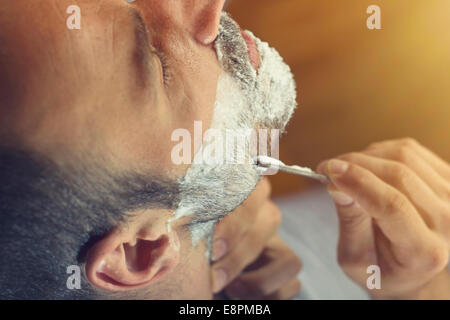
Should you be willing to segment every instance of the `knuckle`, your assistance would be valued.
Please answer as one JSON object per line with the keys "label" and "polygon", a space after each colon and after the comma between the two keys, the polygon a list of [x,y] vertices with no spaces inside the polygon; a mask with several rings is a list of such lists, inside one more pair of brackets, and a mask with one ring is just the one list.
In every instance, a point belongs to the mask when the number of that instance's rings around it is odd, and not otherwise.
{"label": "knuckle", "polygon": [[408,201],[404,195],[398,192],[391,191],[386,194],[384,203],[383,208],[384,213],[386,213],[392,215],[401,214],[405,212],[409,209],[409,205]]}
{"label": "knuckle", "polygon": [[414,138],[408,137],[406,137],[401,139],[400,138],[399,143],[400,145],[409,148],[415,148],[419,143]]}
{"label": "knuckle", "polygon": [[445,268],[448,264],[449,260],[449,252],[446,246],[436,246],[428,250],[424,259],[422,259],[423,263],[421,269],[421,271],[433,273],[438,272]]}
{"label": "knuckle", "polygon": [[367,217],[363,209],[359,207],[357,209],[356,205],[352,210],[338,210],[337,214],[339,219],[339,223],[344,227],[349,230],[357,230],[361,225],[367,221]]}
{"label": "knuckle", "polygon": [[411,170],[406,166],[402,164],[398,163],[393,163],[395,164],[390,165],[390,169],[389,166],[386,171],[390,172],[391,174],[391,180],[398,186],[404,186],[409,184],[409,181],[413,175]]}
{"label": "knuckle", "polygon": [[351,162],[355,162],[358,159],[360,158],[360,153],[356,152],[350,152],[352,153],[348,153],[340,157],[343,161],[344,160]]}
{"label": "knuckle", "polygon": [[350,161],[348,164],[348,170],[347,168],[348,175],[354,178],[356,178],[363,173],[366,173],[367,171],[367,170],[355,164]]}
{"label": "knuckle", "polygon": [[370,150],[381,148],[380,147],[384,144],[381,142],[375,142],[370,144],[369,144],[367,148],[365,149]]}
{"label": "knuckle", "polygon": [[405,164],[410,163],[411,159],[412,155],[413,157],[413,152],[411,147],[407,145],[401,145],[396,149],[395,156],[395,160],[397,160],[397,161]]}
{"label": "knuckle", "polygon": [[350,187],[356,190],[362,186],[371,183],[369,182],[373,179],[370,171],[351,162],[349,162],[347,171],[343,178],[342,177],[341,181],[345,180],[345,183]]}

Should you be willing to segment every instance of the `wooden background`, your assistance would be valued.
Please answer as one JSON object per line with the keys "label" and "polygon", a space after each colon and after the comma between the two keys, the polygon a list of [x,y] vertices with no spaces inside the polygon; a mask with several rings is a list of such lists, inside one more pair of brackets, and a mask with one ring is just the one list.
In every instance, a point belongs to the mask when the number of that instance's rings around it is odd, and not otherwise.
{"label": "wooden background", "polygon": [[[397,0],[393,1],[359,0],[232,0],[227,9],[244,29],[250,29],[258,36],[278,49],[295,73],[299,94],[299,107],[280,145],[280,157],[284,162],[314,167],[322,160],[338,154],[361,149],[373,142],[386,139],[412,136],[447,160],[450,160],[450,0]],[[304,179],[281,174],[272,178],[274,194],[278,195],[305,189],[315,184]],[[366,26],[366,9],[371,3],[381,6],[382,30],[368,30]]]}

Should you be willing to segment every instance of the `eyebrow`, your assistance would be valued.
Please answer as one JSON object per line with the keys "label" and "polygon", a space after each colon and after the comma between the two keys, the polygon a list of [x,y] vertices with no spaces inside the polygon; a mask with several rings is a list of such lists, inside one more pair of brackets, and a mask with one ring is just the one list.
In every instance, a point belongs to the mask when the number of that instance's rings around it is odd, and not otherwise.
{"label": "eyebrow", "polygon": [[135,66],[138,77],[139,83],[144,87],[146,87],[148,82],[149,76],[154,70],[153,70],[150,58],[153,52],[151,45],[149,41],[148,32],[146,24],[139,10],[133,7],[128,7],[128,13],[130,14],[134,28],[135,45],[133,53],[133,62]]}

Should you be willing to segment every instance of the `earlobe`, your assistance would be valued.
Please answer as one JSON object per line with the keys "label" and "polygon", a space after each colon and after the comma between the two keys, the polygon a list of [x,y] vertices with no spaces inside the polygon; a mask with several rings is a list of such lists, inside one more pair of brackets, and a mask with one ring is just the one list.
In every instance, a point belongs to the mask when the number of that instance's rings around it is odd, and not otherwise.
{"label": "earlobe", "polygon": [[178,246],[179,240],[176,232],[173,231],[161,234],[150,236],[139,234],[133,235],[130,239],[129,234],[124,234],[120,231],[116,229],[94,245],[88,253],[86,265],[86,274],[89,281],[94,285],[102,289],[116,291],[123,291],[130,290],[150,285],[161,279],[169,273],[179,262],[179,250]]}

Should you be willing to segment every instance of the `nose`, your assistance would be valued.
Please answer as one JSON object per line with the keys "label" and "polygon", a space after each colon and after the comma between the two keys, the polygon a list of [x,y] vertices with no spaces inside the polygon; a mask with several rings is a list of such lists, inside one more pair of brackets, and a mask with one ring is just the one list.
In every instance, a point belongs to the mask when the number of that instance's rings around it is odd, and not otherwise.
{"label": "nose", "polygon": [[218,34],[218,29],[219,29],[221,13],[224,7],[226,0],[207,0],[198,2],[203,2],[203,6],[199,10],[195,17],[197,22],[194,31],[195,35],[195,39],[200,43],[204,45],[210,45],[216,38]]}
{"label": "nose", "polygon": [[159,33],[169,31],[177,25],[177,30],[183,30],[183,33],[189,33],[189,36],[193,37],[195,41],[202,45],[209,45],[217,38],[221,14],[227,0],[164,0],[125,0],[140,8],[144,14],[147,22],[152,25],[152,28]]}

